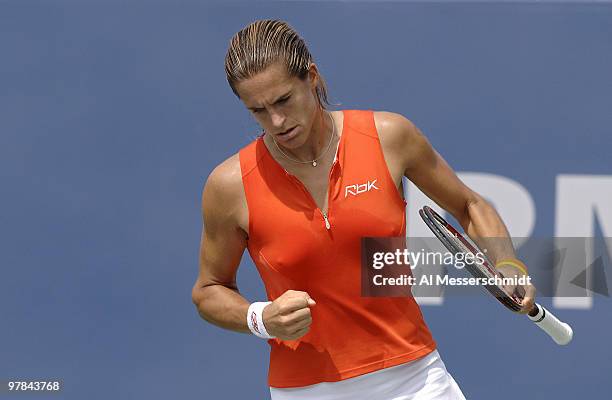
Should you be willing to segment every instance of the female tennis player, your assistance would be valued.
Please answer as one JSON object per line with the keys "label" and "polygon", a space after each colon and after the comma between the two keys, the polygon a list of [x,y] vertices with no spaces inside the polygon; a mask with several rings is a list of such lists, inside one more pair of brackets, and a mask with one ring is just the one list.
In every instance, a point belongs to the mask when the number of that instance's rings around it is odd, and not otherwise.
{"label": "female tennis player", "polygon": [[[464,395],[446,369],[419,308],[413,297],[360,297],[360,237],[405,236],[405,204],[401,182],[404,175],[417,185],[423,192],[457,219],[470,237],[508,237],[508,233],[498,214],[482,197],[465,186],[412,122],[396,113],[353,110],[329,111],[326,85],[304,41],[285,21],[259,20],[247,26],[232,38],[224,64],[229,85],[263,129],[262,135],[215,168],[205,184],[202,203],[204,226],[201,240],[200,271],[191,296],[202,318],[221,327],[267,339],[271,347],[268,381],[272,399],[417,399],[464,399]],[[269,301],[250,302],[239,293],[236,283],[237,267],[246,248],[263,279]],[[506,276],[519,276],[527,272],[517,261],[498,266]],[[516,258],[511,245],[492,254],[494,261]],[[527,286],[521,313],[530,309],[534,301],[534,289]]]}

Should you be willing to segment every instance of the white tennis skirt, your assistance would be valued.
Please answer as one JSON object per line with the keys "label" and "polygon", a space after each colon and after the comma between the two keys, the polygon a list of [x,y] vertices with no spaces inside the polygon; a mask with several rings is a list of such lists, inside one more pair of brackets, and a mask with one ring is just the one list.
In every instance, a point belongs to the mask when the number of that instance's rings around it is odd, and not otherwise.
{"label": "white tennis skirt", "polygon": [[464,395],[455,381],[446,368],[437,351],[434,351],[419,359],[407,363],[336,382],[325,382],[308,386],[293,388],[270,388],[271,400],[353,400],[357,399],[380,400],[465,400]]}

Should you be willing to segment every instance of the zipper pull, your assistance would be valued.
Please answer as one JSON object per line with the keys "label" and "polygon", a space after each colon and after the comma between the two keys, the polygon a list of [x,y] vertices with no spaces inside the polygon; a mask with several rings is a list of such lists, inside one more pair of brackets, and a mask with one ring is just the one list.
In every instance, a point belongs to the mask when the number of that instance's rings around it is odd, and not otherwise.
{"label": "zipper pull", "polygon": [[325,221],[325,226],[327,230],[328,228],[328,231],[331,227],[330,223],[327,216],[324,212],[321,212],[322,215]]}

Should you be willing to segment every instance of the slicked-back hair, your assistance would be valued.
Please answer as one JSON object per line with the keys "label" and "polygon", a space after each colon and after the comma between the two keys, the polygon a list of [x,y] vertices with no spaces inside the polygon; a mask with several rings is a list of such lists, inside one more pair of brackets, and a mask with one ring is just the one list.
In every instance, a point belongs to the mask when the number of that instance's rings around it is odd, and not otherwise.
{"label": "slicked-back hair", "polygon": [[[282,20],[258,20],[246,26],[232,37],[225,59],[225,71],[228,82],[233,92],[237,97],[236,84],[257,74],[276,62],[280,62],[284,64],[290,76],[306,79],[311,64],[313,60],[305,42],[290,25]],[[326,83],[319,73],[319,81],[316,88],[316,92],[319,104],[323,108],[329,105]]]}

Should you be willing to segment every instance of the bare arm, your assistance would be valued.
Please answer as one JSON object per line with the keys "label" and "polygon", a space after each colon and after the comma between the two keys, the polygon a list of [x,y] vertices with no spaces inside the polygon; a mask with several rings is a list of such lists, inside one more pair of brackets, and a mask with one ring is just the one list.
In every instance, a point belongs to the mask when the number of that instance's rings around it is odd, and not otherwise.
{"label": "bare arm", "polygon": [[203,228],[201,239],[199,263],[199,274],[192,291],[192,300],[202,318],[223,328],[246,333],[251,333],[245,321],[249,303],[239,292],[236,282],[237,271],[246,246],[247,235],[240,227],[238,221],[242,186],[237,156],[234,156],[216,168],[209,177],[205,185],[202,196]]}
{"label": "bare arm", "polygon": [[[247,244],[247,232],[240,226],[248,226],[248,213],[237,154],[220,165],[212,172],[205,186],[202,197],[203,221],[204,225],[201,238],[199,275],[192,290],[192,299],[203,319],[223,328],[245,333],[251,333],[246,321],[250,303],[240,294],[236,282],[237,270]],[[263,320],[268,333],[282,340],[294,340],[308,333],[312,321],[310,309],[317,303],[305,292],[288,290],[263,309]]]}
{"label": "bare arm", "polygon": [[[405,175],[427,195],[456,219],[470,238],[476,242],[481,248],[487,248],[493,262],[515,257],[514,249],[509,238],[508,230],[497,212],[488,201],[465,185],[457,176],[450,166],[430,144],[420,130],[415,126],[411,124],[413,137],[411,149],[413,157],[407,160]],[[497,238],[494,240],[486,240],[489,238]]]}
{"label": "bare arm", "polygon": [[[515,258],[515,252],[506,227],[496,210],[481,196],[465,185],[441,156],[434,149],[419,129],[411,122],[399,114],[387,113],[378,113],[377,126],[383,129],[397,151],[405,176],[409,179],[425,194],[454,217],[461,225],[470,238],[482,248],[487,248],[489,256],[494,263],[504,259]],[[534,293],[530,287],[525,298],[524,309],[531,308]],[[506,267],[503,274],[508,275],[518,274],[518,269],[510,271]]]}

